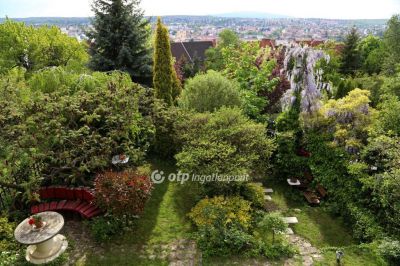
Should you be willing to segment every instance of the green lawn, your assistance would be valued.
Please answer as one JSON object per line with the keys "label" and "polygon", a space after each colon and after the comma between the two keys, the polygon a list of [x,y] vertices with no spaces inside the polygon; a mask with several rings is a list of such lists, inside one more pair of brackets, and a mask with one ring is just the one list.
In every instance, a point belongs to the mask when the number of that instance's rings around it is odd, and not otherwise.
{"label": "green lawn", "polygon": [[[166,244],[181,238],[189,238],[192,231],[191,225],[186,214],[192,207],[194,203],[193,192],[176,183],[165,183],[156,185],[151,198],[146,206],[145,211],[132,230],[123,236],[111,241],[103,257],[95,256],[89,256],[83,265],[168,265],[167,261],[143,259],[139,257],[139,250],[146,244],[150,250],[152,245]],[[358,248],[349,231],[344,225],[340,218],[331,216],[321,208],[312,208],[307,205],[297,191],[283,184],[268,183],[268,187],[274,188],[272,207],[281,210],[284,215],[296,216],[300,223],[293,226],[295,233],[307,239],[315,246],[321,249],[324,255],[324,260],[317,265],[336,265],[334,247],[339,247],[345,251],[344,265],[356,266],[361,265],[385,265],[381,260],[366,249]],[[255,263],[262,263],[263,260],[255,260],[243,258],[238,253],[239,257],[225,258],[204,258],[204,265],[251,265]],[[174,167],[156,162],[152,168],[162,170],[167,174],[175,170]],[[275,261],[270,265],[282,265],[283,261]]]}
{"label": "green lawn", "polygon": [[346,246],[351,245],[355,243],[348,229],[344,225],[340,219],[334,218],[327,213],[322,210],[318,208],[304,207],[301,212],[298,213],[290,212],[290,214],[296,215],[299,221],[300,222],[292,227],[297,234],[302,236],[309,240],[313,245],[320,248],[323,247],[336,246],[334,247],[342,246]]}
{"label": "green lawn", "polygon": [[[143,215],[139,218],[131,232],[126,232],[123,236],[117,237],[105,246],[107,250],[102,259],[98,256],[89,256],[84,265],[168,265],[167,261],[153,260],[139,258],[139,251],[143,245],[147,245],[149,250],[154,245],[167,244],[177,239],[186,238],[190,238],[191,225],[185,214],[187,209],[190,209],[193,203],[189,191],[185,191],[179,184],[166,182],[155,186],[151,198],[147,204]],[[153,164],[153,169],[163,170],[167,174],[175,170],[174,168],[168,165],[157,162]]]}
{"label": "green lawn", "polygon": [[[348,247],[341,248],[344,252],[344,256],[341,264],[343,266],[385,266],[388,264],[383,260],[379,256],[375,255],[373,251],[369,249],[364,249],[357,246],[350,246]],[[324,260],[316,264],[316,266],[337,266],[336,259],[335,250],[327,250],[323,252]]]}
{"label": "green lawn", "polygon": [[356,245],[356,241],[352,238],[350,230],[344,224],[341,218],[337,217],[333,217],[321,207],[308,207],[300,192],[284,184],[272,182],[267,185],[274,189],[272,196],[273,200],[272,204],[274,204],[282,211],[284,215],[298,217],[299,223],[291,226],[295,233],[310,241],[312,245],[323,250],[324,260],[315,265],[325,266],[336,265],[336,258],[335,254],[336,248],[342,249],[345,253],[342,265],[355,266],[373,266],[387,265],[384,261],[373,253],[369,248],[362,248]]}

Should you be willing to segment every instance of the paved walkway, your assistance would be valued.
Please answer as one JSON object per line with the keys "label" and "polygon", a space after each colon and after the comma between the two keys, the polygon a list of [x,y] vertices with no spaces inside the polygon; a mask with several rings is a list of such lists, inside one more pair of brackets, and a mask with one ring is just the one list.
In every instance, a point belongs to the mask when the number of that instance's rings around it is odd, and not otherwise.
{"label": "paved walkway", "polygon": [[288,237],[290,243],[298,247],[299,251],[300,254],[295,256],[293,258],[286,260],[284,265],[287,266],[293,266],[298,265],[299,260],[303,261],[302,262],[302,266],[310,266],[314,265],[315,262],[321,260],[322,258],[321,251],[316,248],[312,246],[310,242],[301,237],[297,235],[289,235]]}
{"label": "paved walkway", "polygon": [[181,239],[173,242],[169,244],[161,245],[155,245],[149,246],[145,245],[142,247],[142,251],[140,257],[145,258],[152,260],[157,259],[163,260],[167,260],[170,266],[194,266],[201,265],[202,259],[201,252],[197,248],[196,243],[192,240],[185,239]]}

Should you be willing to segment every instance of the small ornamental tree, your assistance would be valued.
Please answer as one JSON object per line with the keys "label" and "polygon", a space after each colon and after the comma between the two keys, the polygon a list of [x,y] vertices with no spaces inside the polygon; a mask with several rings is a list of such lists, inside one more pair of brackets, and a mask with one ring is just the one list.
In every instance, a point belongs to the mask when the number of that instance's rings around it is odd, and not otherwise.
{"label": "small ornamental tree", "polygon": [[272,241],[274,244],[275,240],[275,234],[278,233],[284,233],[288,227],[286,223],[284,221],[280,213],[270,213],[266,215],[265,215],[258,225],[259,230],[264,234],[272,233]]}
{"label": "small ornamental tree", "polygon": [[144,209],[146,201],[149,199],[153,186],[149,176],[149,173],[142,169],[139,169],[135,171],[130,170],[121,172],[115,172],[111,171],[98,174],[95,180],[95,200],[97,205],[103,209],[108,211],[117,216],[130,215],[138,215],[142,213]]}
{"label": "small ornamental tree", "polygon": [[155,41],[155,45],[154,55],[153,84],[155,91],[155,96],[160,99],[164,100],[166,104],[171,105],[179,95],[181,90],[181,85],[176,72],[173,64],[168,31],[166,27],[162,23],[160,18],[158,18]]}

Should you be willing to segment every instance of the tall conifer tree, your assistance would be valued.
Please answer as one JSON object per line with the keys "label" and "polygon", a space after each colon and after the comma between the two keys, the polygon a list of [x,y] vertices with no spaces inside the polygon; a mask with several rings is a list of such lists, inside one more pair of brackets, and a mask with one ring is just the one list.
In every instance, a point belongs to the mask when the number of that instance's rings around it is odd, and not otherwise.
{"label": "tall conifer tree", "polygon": [[154,57],[153,80],[153,84],[155,91],[156,98],[163,99],[168,105],[172,105],[176,99],[179,95],[181,90],[181,85],[174,68],[173,63],[170,44],[169,35],[167,28],[163,25],[160,18],[158,18],[156,32],[154,50]]}
{"label": "tall conifer tree", "polygon": [[341,65],[340,70],[341,73],[346,74],[354,75],[356,71],[360,69],[362,64],[361,59],[361,53],[358,48],[360,40],[360,37],[355,27],[353,27],[349,34],[346,37],[345,44],[342,53]]}
{"label": "tall conifer tree", "polygon": [[129,73],[133,81],[151,86],[152,68],[151,48],[148,44],[148,40],[150,36],[150,28],[148,20],[144,18],[143,11],[139,8],[140,0],[95,0],[92,6],[95,16],[92,22],[93,28],[88,33],[91,43],[90,48],[90,52],[92,56],[89,66],[94,70],[99,71],[106,71],[119,70]]}

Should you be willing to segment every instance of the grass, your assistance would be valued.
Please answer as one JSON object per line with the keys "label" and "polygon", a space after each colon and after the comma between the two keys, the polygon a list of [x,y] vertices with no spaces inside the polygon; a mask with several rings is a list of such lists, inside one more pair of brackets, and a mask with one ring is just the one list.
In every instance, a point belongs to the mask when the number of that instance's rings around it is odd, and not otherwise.
{"label": "grass", "polygon": [[350,232],[339,217],[333,217],[322,208],[320,207],[309,207],[305,202],[300,193],[288,186],[278,184],[274,184],[273,201],[282,211],[285,216],[297,216],[299,223],[291,226],[295,233],[310,241],[313,246],[320,248],[334,246],[346,246],[355,244]]}
{"label": "grass", "polygon": [[[341,248],[345,254],[341,262],[342,266],[385,266],[388,264],[384,260],[375,254],[372,250],[368,248],[364,248],[357,246],[350,246],[348,247]],[[336,259],[336,255],[334,250],[325,250],[323,252],[324,260],[320,262],[316,263],[316,266],[337,266]]]}
{"label": "grass", "polygon": [[[151,198],[147,204],[144,212],[137,222],[133,230],[126,232],[123,236],[117,237],[111,241],[111,244],[106,243],[106,251],[102,257],[96,256],[89,256],[84,265],[168,265],[167,261],[143,259],[139,257],[139,251],[145,245],[149,246],[156,245],[167,244],[177,239],[185,238],[189,238],[192,228],[184,210],[190,209],[193,203],[188,191],[184,192],[181,186],[176,183],[164,182],[155,186]],[[162,170],[167,175],[175,170],[172,166],[158,162],[154,162],[152,166],[153,170]]]}
{"label": "grass", "polygon": [[[145,245],[149,246],[167,244],[177,239],[189,238],[192,231],[191,225],[186,215],[197,201],[193,197],[193,191],[176,183],[165,182],[156,186],[142,216],[137,222],[133,230],[114,240],[110,244],[106,244],[106,251],[102,257],[96,256],[89,256],[83,265],[168,265],[167,260],[151,260],[139,257],[139,250]],[[307,239],[315,246],[323,250],[324,260],[315,265],[323,266],[336,265],[335,247],[340,247],[345,253],[342,265],[356,266],[360,265],[367,266],[371,265],[385,266],[384,262],[369,249],[358,247],[340,218],[331,216],[321,208],[312,208],[307,205],[299,192],[283,184],[271,183],[267,186],[275,189],[272,195],[274,208],[282,211],[284,215],[296,216],[300,223],[293,226],[295,233]],[[237,256],[225,258],[204,258],[203,265],[258,265],[265,260],[261,259],[256,260],[242,257],[239,253]],[[153,165],[153,169],[163,170],[167,174],[176,170],[171,166],[156,161]],[[283,261],[267,262],[271,265],[283,265]],[[301,261],[297,262],[301,266]]]}
{"label": "grass", "polygon": [[294,231],[299,235],[303,236],[307,239],[315,246],[319,248],[333,246],[335,247],[340,246],[346,246],[351,245],[355,243],[347,228],[344,225],[341,219],[337,218],[334,218],[323,210],[316,208],[306,207],[300,212],[295,214],[300,222],[293,226]]}
{"label": "grass", "polygon": [[301,196],[300,192],[283,184],[273,183],[269,185],[275,190],[272,196],[274,204],[282,211],[284,215],[298,217],[299,223],[291,226],[296,234],[301,236],[310,241],[311,244],[321,250],[323,254],[323,260],[314,265],[323,266],[337,265],[335,251],[339,248],[344,251],[345,255],[341,265],[354,266],[382,266],[387,264],[382,259],[374,253],[373,249],[358,246],[340,217],[333,217],[321,207],[309,207]]}

